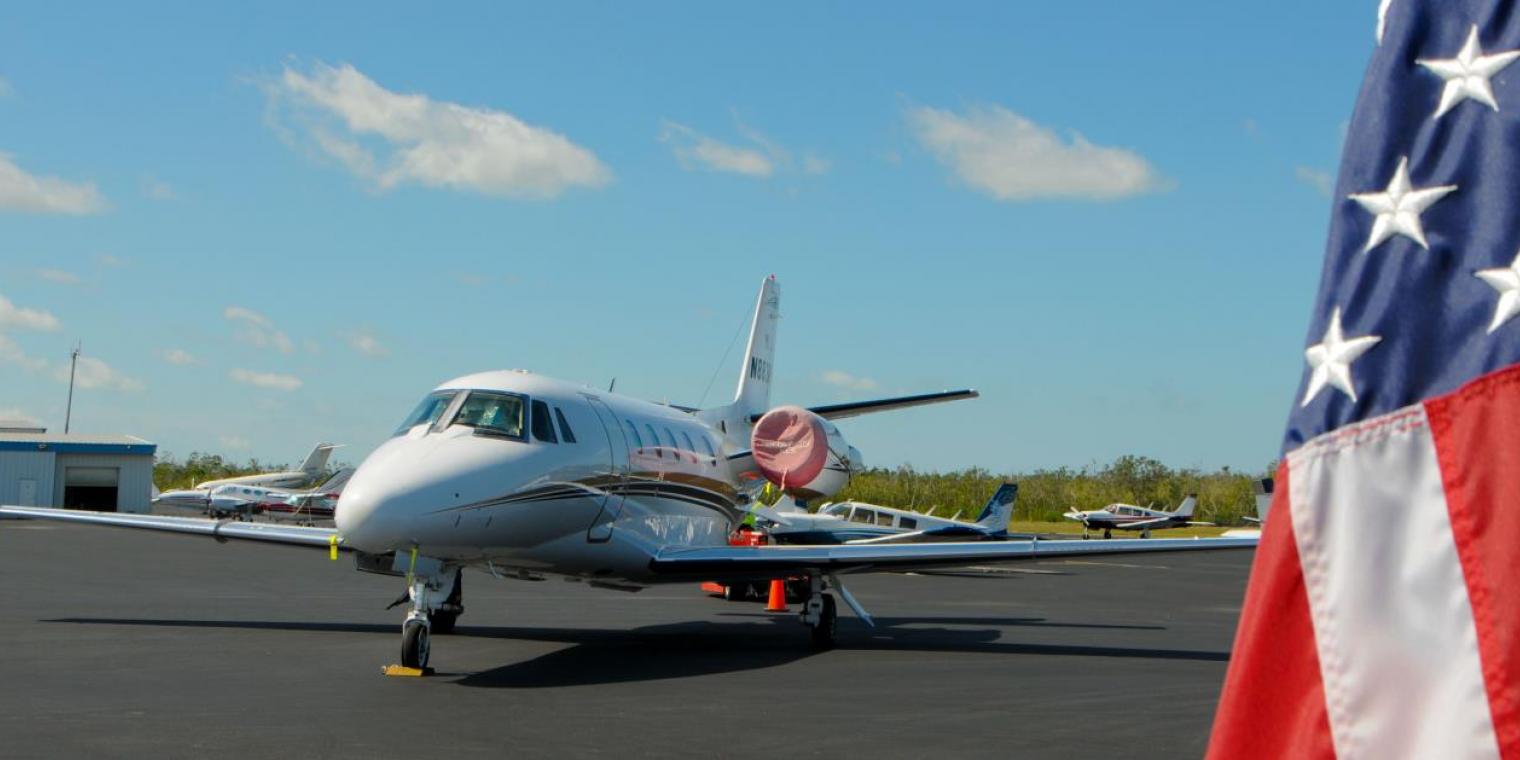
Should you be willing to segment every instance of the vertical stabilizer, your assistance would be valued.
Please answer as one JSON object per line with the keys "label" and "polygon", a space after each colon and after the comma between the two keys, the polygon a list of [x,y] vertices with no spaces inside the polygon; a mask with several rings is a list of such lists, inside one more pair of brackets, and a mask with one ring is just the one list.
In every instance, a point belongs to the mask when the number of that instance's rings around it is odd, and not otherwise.
{"label": "vertical stabilizer", "polygon": [[998,533],[1006,532],[1012,516],[1013,507],[1019,489],[1016,483],[1003,483],[984,508],[976,521],[977,525],[991,532]]}
{"label": "vertical stabilizer", "polygon": [[1190,518],[1193,516],[1197,501],[1196,494],[1188,494],[1181,504],[1173,514],[1174,516],[1182,518]]}
{"label": "vertical stabilizer", "polygon": [[301,471],[309,473],[317,473],[325,470],[331,453],[337,446],[329,443],[319,443],[306,458],[300,467]]}
{"label": "vertical stabilizer", "polygon": [[765,412],[769,409],[776,336],[779,319],[779,286],[773,274],[763,281],[757,301],[749,338],[733,405],[742,420]]}
{"label": "vertical stabilizer", "polygon": [[1253,488],[1255,492],[1256,516],[1258,522],[1264,522],[1270,509],[1273,496],[1274,484],[1274,479],[1268,478],[1253,482]]}

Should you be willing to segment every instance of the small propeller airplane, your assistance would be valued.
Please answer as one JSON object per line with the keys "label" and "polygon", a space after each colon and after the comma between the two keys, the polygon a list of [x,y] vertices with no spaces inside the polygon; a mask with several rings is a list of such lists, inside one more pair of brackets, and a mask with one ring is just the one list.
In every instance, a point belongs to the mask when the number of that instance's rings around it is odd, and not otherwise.
{"label": "small propeller airplane", "polygon": [[[813,514],[793,505],[792,509],[759,507],[751,510],[756,516],[756,523],[772,540],[782,544],[853,544],[903,542],[997,540],[1008,538],[1007,530],[1018,491],[1017,484],[1004,483],[995,493],[973,523],[855,501],[848,501],[825,505]],[[793,504],[783,498],[780,504]]]}
{"label": "small propeller airplane", "polygon": [[831,546],[730,546],[727,538],[766,479],[797,500],[823,498],[838,492],[860,466],[860,453],[844,440],[833,419],[976,397],[973,389],[810,407],[769,407],[780,290],[773,275],[762,283],[734,401],[704,410],[658,404],[516,370],[477,373],[447,381],[428,393],[391,436],[360,464],[338,503],[333,528],[147,515],[108,514],[57,509],[0,507],[0,515],[151,530],[306,547],[353,554],[357,570],[406,577],[409,610],[401,627],[401,666],[425,671],[431,652],[431,634],[451,632],[463,608],[461,569],[476,568],[499,578],[536,580],[553,573],[612,590],[638,591],[655,584],[715,581],[741,583],[783,577],[805,578],[806,598],[800,616],[817,648],[833,646],[837,616],[834,592],[869,626],[875,623],[841,581],[851,573],[886,572],[1094,554],[1254,547],[1254,539],[1199,539],[1102,542],[1040,541],[850,544]]}
{"label": "small propeller airplane", "polygon": [[1142,538],[1149,538],[1152,530],[1190,526],[1210,526],[1214,523],[1191,521],[1197,500],[1196,494],[1189,494],[1175,511],[1159,510],[1120,503],[1111,504],[1099,510],[1079,511],[1073,508],[1062,516],[1083,523],[1083,538],[1089,538],[1091,530],[1102,529],[1104,539],[1110,539],[1112,530],[1139,531]]}

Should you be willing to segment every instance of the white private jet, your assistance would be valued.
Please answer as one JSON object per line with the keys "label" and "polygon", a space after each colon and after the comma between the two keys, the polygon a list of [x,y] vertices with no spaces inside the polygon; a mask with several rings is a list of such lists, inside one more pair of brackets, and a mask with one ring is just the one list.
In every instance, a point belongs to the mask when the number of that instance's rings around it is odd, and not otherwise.
{"label": "white private jet", "polygon": [[1088,539],[1091,529],[1102,529],[1104,539],[1112,538],[1112,530],[1140,531],[1142,538],[1149,538],[1151,530],[1190,526],[1210,526],[1214,523],[1191,521],[1197,501],[1196,494],[1189,494],[1175,511],[1159,510],[1120,503],[1111,504],[1099,510],[1079,511],[1073,508],[1062,516],[1083,523],[1083,537]]}
{"label": "white private jet", "polygon": [[869,626],[873,621],[840,581],[847,574],[976,564],[1095,553],[1249,547],[1256,541],[1244,539],[1121,541],[996,541],[818,546],[729,546],[727,539],[759,481],[753,467],[798,499],[826,497],[845,485],[859,457],[829,420],[878,411],[976,397],[970,390],[817,407],[768,409],[780,292],[773,276],[763,282],[735,399],[727,405],[699,411],[643,401],[520,371],[483,372],[447,381],[428,394],[397,430],[360,465],[339,502],[333,528],[0,506],[0,514],[251,540],[353,552],[358,570],[406,576],[410,609],[402,626],[401,665],[424,670],[430,660],[430,633],[450,631],[462,609],[461,568],[474,567],[500,578],[538,579],[549,572],[615,590],[636,591],[653,584],[711,580],[739,583],[785,576],[806,577],[807,596],[801,616],[818,648],[833,645],[837,610],[830,588]]}
{"label": "white private jet", "polygon": [[1017,484],[1003,483],[973,522],[943,518],[912,511],[853,501],[841,502],[822,506],[816,514],[796,508],[752,508],[758,526],[776,543],[810,545],[904,542],[996,540],[1007,538],[1007,529],[1018,490]]}

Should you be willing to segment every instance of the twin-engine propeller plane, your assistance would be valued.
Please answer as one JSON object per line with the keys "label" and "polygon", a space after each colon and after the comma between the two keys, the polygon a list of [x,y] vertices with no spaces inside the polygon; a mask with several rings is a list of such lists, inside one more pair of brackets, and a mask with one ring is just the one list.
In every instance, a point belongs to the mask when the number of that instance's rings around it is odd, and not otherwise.
{"label": "twin-engine propeller plane", "polygon": [[460,569],[471,566],[501,577],[533,578],[559,573],[605,588],[634,591],[652,584],[709,580],[740,583],[779,577],[807,578],[802,618],[818,647],[832,646],[836,632],[835,592],[869,625],[871,620],[840,580],[850,573],[958,566],[1079,554],[1255,546],[1251,539],[1089,542],[1069,541],[995,541],[817,546],[729,546],[727,539],[762,480],[756,465],[789,495],[802,500],[829,496],[845,486],[861,459],[830,420],[977,396],[968,389],[802,409],[768,407],[780,297],[772,276],[761,287],[735,400],[717,408],[696,410],[656,404],[518,371],[493,371],[457,378],[438,386],[358,468],[338,503],[335,529],[144,515],[121,515],[0,506],[2,515],[207,535],[353,552],[359,570],[407,577],[410,608],[402,627],[402,665],[422,669],[430,659],[430,634],[448,632],[463,609]]}

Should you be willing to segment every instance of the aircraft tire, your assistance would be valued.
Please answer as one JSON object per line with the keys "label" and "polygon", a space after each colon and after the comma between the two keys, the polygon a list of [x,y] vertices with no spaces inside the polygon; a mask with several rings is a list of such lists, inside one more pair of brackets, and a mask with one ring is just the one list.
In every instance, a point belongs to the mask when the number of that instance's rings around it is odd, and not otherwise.
{"label": "aircraft tire", "polygon": [[430,641],[428,625],[419,620],[410,620],[404,625],[401,653],[401,663],[404,667],[421,669],[426,668],[430,653]]}
{"label": "aircraft tire", "polygon": [[837,613],[835,599],[831,594],[822,594],[823,608],[819,624],[810,627],[811,641],[814,649],[820,651],[833,648],[835,644],[837,625]]}

